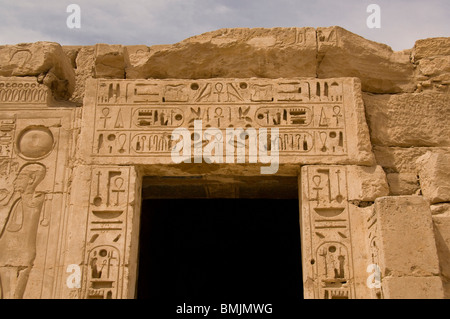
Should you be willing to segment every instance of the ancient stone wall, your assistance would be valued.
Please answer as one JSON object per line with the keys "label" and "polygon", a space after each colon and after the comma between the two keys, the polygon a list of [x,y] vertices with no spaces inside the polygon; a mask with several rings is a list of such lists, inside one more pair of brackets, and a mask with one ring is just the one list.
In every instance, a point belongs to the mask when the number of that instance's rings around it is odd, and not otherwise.
{"label": "ancient stone wall", "polygon": [[[2,298],[133,298],[135,290],[140,205],[143,175],[185,175],[193,173],[224,175],[260,175],[260,165],[218,162],[214,164],[175,164],[170,156],[173,145],[170,135],[176,128],[192,130],[199,119],[205,126],[221,129],[232,127],[253,128],[261,133],[261,129],[279,129],[279,140],[265,139],[279,147],[279,175],[298,175],[304,285],[305,298],[450,298],[450,290],[450,37],[419,40],[411,50],[394,52],[386,45],[370,41],[338,27],[323,28],[223,29],[193,37],[172,45],[130,46],[99,44],[92,46],[67,46],[46,42],[0,46],[0,286]],[[381,283],[369,275],[379,270]],[[76,280],[78,268],[81,281]]]}

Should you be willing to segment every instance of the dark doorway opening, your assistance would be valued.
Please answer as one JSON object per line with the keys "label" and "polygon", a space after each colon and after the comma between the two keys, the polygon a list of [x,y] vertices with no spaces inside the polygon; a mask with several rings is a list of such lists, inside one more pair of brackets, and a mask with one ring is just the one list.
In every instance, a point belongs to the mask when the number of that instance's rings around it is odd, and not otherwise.
{"label": "dark doorway opening", "polygon": [[143,201],[141,220],[137,298],[161,298],[171,300],[214,299],[226,300],[226,298],[249,300],[272,298],[303,299],[301,265],[298,199],[148,199]]}

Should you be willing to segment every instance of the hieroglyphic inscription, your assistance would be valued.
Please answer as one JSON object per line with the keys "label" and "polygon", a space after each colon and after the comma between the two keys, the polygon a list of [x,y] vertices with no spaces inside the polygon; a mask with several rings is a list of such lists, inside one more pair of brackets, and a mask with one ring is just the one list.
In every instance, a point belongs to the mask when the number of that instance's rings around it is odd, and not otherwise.
{"label": "hieroglyphic inscription", "polygon": [[223,130],[227,128],[279,128],[280,156],[300,155],[310,156],[333,155],[338,156],[347,155],[346,117],[344,107],[344,83],[341,79],[324,80],[283,79],[277,80],[224,79],[191,81],[183,80],[98,80],[91,155],[96,157],[109,156],[119,157],[162,156],[168,157],[176,142],[170,139],[172,130],[179,127],[194,128],[194,120],[202,120],[203,128],[215,127]]}
{"label": "hieroglyphic inscription", "polygon": [[307,281],[312,279],[313,287],[305,287],[311,291],[305,291],[307,297],[323,299],[350,299],[354,296],[351,240],[349,212],[347,194],[347,174],[345,166],[304,166],[302,170],[302,195],[303,201],[301,222],[302,228],[303,261],[304,277]]}
{"label": "hieroglyphic inscription", "polygon": [[16,120],[14,118],[12,119],[4,119],[0,120],[0,158],[11,158],[11,157],[13,153],[12,151],[13,143],[15,128],[15,124]]}
{"label": "hieroglyphic inscription", "polygon": [[129,183],[130,174],[129,168],[119,167],[94,167],[92,171],[92,178],[88,217],[88,228],[86,234],[86,269],[83,281],[83,297],[89,299],[115,299],[121,297],[123,280],[123,260],[126,248],[125,241],[127,226]]}
{"label": "hieroglyphic inscription", "polygon": [[34,79],[27,79],[14,80],[10,79],[6,80],[0,80],[0,103],[27,103],[40,104],[45,103],[49,100],[50,92],[48,88],[44,85],[40,84]]}

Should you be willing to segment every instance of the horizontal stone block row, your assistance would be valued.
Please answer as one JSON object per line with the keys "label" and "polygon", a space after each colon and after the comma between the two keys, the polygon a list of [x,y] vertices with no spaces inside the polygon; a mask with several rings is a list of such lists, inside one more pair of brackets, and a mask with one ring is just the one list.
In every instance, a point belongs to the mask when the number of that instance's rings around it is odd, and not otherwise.
{"label": "horizontal stone block row", "polygon": [[[84,83],[87,77],[124,79],[155,78],[159,79],[176,78],[192,79],[226,77],[251,77],[268,78],[291,77],[316,77],[320,78],[341,77],[357,77],[361,79],[363,91],[377,93],[389,93],[412,92],[416,90],[417,80],[421,81],[419,91],[437,84],[442,87],[448,87],[448,38],[441,38],[418,40],[413,50],[394,52],[389,46],[368,40],[339,27],[307,28],[253,28],[221,29],[192,37],[172,45],[156,45],[149,47],[142,45],[127,46],[100,44],[93,46],[69,46],[61,47],[58,43],[42,42],[0,46],[0,76],[41,76],[58,97],[81,103],[84,90]],[[419,76],[416,75],[415,67],[411,60],[411,53],[419,67]]]}

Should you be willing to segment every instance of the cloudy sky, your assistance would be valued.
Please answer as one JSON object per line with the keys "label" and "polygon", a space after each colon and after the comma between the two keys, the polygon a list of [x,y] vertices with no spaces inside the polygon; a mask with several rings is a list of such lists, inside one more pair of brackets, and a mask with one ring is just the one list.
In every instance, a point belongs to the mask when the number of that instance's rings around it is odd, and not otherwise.
{"label": "cloudy sky", "polygon": [[[12,44],[24,42],[51,41],[67,45],[91,45],[97,43],[122,44],[126,45],[137,44],[151,45],[176,43],[188,37],[221,28],[248,27],[313,27],[338,25],[371,40],[388,44],[395,50],[412,49],[415,40],[431,37],[450,37],[450,0],[343,0],[339,1],[327,0],[141,0],[12,0],[0,0],[0,44]],[[367,6],[373,2],[381,7],[381,29],[369,29],[366,23],[367,17],[371,14],[366,12]],[[67,5],[77,3],[81,9],[81,29],[69,29],[66,24],[67,17],[71,14],[66,12]]]}

